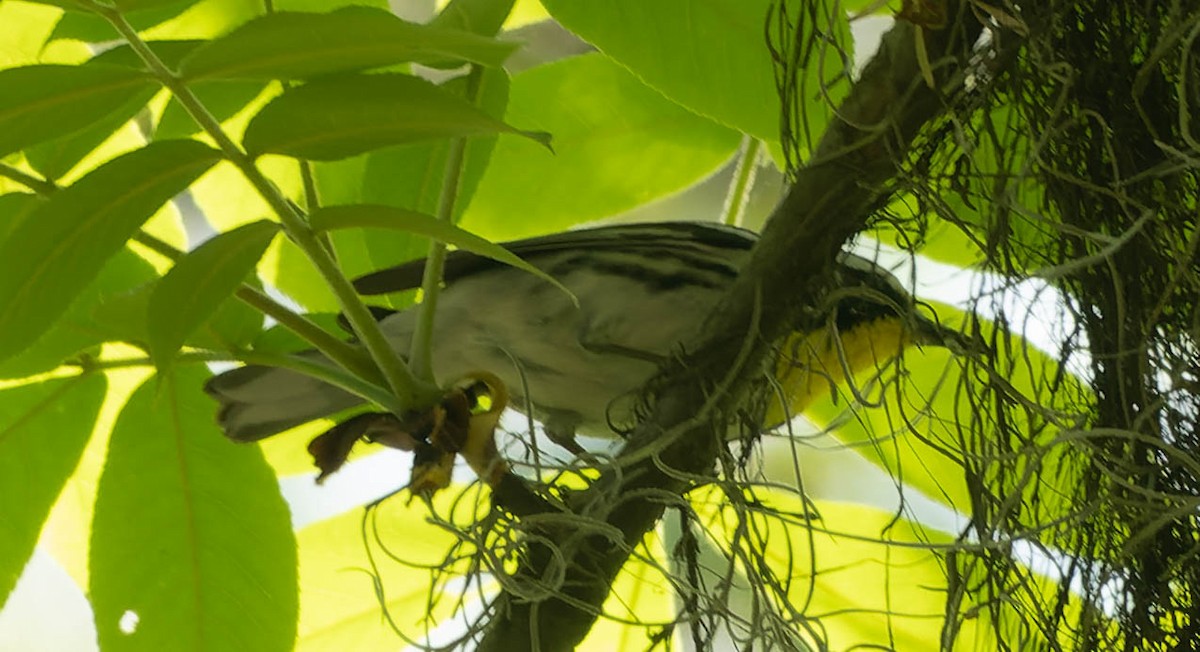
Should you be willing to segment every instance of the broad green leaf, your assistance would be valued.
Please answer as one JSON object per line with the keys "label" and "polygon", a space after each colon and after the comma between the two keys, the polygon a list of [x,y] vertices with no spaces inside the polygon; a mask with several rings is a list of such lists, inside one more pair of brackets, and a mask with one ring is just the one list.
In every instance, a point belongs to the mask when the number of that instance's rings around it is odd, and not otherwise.
{"label": "broad green leaf", "polygon": [[351,75],[319,79],[284,93],[265,107],[248,125],[244,139],[245,148],[254,155],[275,153],[315,160],[334,160],[389,146],[432,139],[510,133],[521,134],[544,144],[548,143],[548,135],[519,131],[495,119],[458,97],[420,78],[397,74]]}
{"label": "broad green leaf", "polygon": [[[39,547],[51,553],[81,588],[88,586],[87,557],[98,482],[103,469],[109,440],[115,420],[136,388],[151,375],[148,367],[126,367],[106,371],[107,391],[95,421],[92,434],[79,462],[65,485],[46,522],[38,542]],[[119,344],[105,346],[101,352],[104,357],[123,358],[145,355],[141,352]]]}
{"label": "broad green leaf", "polygon": [[573,294],[557,280],[498,245],[457,227],[450,223],[418,212],[381,205],[347,205],[324,207],[313,213],[310,219],[312,227],[319,231],[355,227],[371,227],[401,230],[431,238],[526,271],[555,285],[577,302]]}
{"label": "broad green leaf", "polygon": [[[297,649],[301,652],[340,652],[344,650],[374,650],[399,648],[397,634],[380,618],[381,607],[370,577],[361,571],[369,564],[361,529],[363,514],[357,510],[303,528],[297,535],[301,562],[301,621]],[[431,568],[442,568],[447,573],[464,573],[467,550],[447,567],[446,553],[459,542],[447,529],[431,524],[426,506],[397,497],[384,502],[377,510],[371,542],[378,561],[383,601],[399,629],[415,641],[423,637],[431,619],[437,623],[451,615],[457,600],[439,600],[431,604]],[[441,493],[432,501],[439,516],[455,510],[454,523],[464,523],[485,515],[487,495],[459,487]],[[401,556],[401,560],[379,554],[380,543]],[[484,590],[492,591],[491,583],[485,583]]]}
{"label": "broad green leaf", "polygon": [[[636,76],[671,99],[700,114],[764,140],[777,141],[782,110],[766,33],[777,32],[779,3],[768,0],[615,0],[604,2],[582,2],[578,0],[543,0],[544,7],[564,26],[634,72]],[[824,102],[816,68],[825,65],[820,77],[828,87],[842,72],[843,61],[852,60],[848,23],[834,3],[815,0],[787,1],[789,16],[801,15],[807,26],[817,22],[820,31],[833,36],[816,39],[805,75],[799,78],[803,98]],[[834,99],[841,92],[833,88]]]}
{"label": "broad green leaf", "polygon": [[47,178],[53,180],[61,178],[141,111],[155,94],[158,88],[149,87],[130,93],[125,103],[94,123],[72,134],[26,148],[25,157],[30,166]]}
{"label": "broad green leaf", "polygon": [[603,614],[576,649],[580,652],[608,652],[614,650],[645,649],[650,638],[678,616],[673,580],[667,576],[669,565],[663,540],[659,533],[652,530],[646,536],[618,573],[612,584],[611,591],[602,608]]}
{"label": "broad green leaf", "polygon": [[161,279],[150,296],[147,315],[149,344],[157,366],[163,370],[189,336],[212,316],[217,309],[241,284],[253,270],[266,248],[279,230],[274,222],[260,221],[217,235],[180,259],[166,276]]}
{"label": "broad green leaf", "polygon": [[189,80],[221,78],[247,80],[303,79],[340,72],[356,71],[414,61],[423,62],[453,59],[497,67],[517,46],[457,30],[435,28],[406,22],[387,11],[368,7],[347,7],[327,14],[280,12],[258,18],[196,50],[183,62],[181,73]]}
{"label": "broad green leaf", "polygon": [[0,537],[0,608],[13,588],[35,546],[44,521],[67,479],[74,469],[87,442],[105,393],[106,382],[102,375],[92,374],[0,389],[0,513],[4,513],[4,536]]}
{"label": "broad green leaf", "polygon": [[889,16],[894,16],[902,10],[902,3],[897,0],[842,0],[841,5],[842,9],[851,15],[856,15],[863,14],[867,15],[876,14],[885,14]]}
{"label": "broad green leaf", "polygon": [[[891,513],[864,506],[826,502],[814,503],[799,496],[778,490],[756,489],[750,499],[752,512],[733,507],[721,492],[705,488],[688,495],[715,543],[728,552],[729,542],[750,532],[763,554],[763,564],[753,569],[758,581],[782,588],[780,599],[805,614],[821,614],[819,629],[801,629],[797,632],[812,649],[852,650],[864,649],[924,650],[940,638],[948,588],[945,556],[932,546],[952,544],[952,535],[929,529]],[[987,627],[969,620],[959,634],[967,649],[996,649]],[[823,642],[810,638],[819,630]],[[820,516],[808,519],[803,516],[815,512]],[[1046,585],[1047,596],[1057,587]]]}
{"label": "broad green leaf", "polygon": [[[107,262],[72,303],[63,316],[56,320],[51,328],[32,345],[23,349],[12,357],[0,363],[0,378],[17,378],[53,370],[67,360],[92,349],[107,341],[127,339],[105,322],[97,318],[97,312],[104,306],[122,297],[133,288],[143,285],[158,276],[152,266],[145,260],[126,248],[120,251]],[[144,329],[144,308],[136,320]],[[144,337],[139,342],[144,343]]]}
{"label": "broad green leaf", "polygon": [[58,193],[32,213],[0,247],[0,260],[21,274],[0,275],[0,304],[7,307],[0,315],[0,361],[31,344],[52,325],[104,265],[152,214],[215,163],[219,153],[195,141],[162,141],[114,159]]}
{"label": "broad green leaf", "polygon": [[[547,131],[555,135],[554,155],[520,139],[502,137],[462,222],[472,230],[490,237],[512,238],[561,230],[578,223],[613,215],[675,192],[706,178],[736,153],[741,135],[692,113],[667,100],[606,57],[592,53],[522,72],[513,78],[507,121],[521,127]],[[672,216],[693,219],[698,216]]]}
{"label": "broad green leaf", "polygon": [[213,419],[215,405],[201,392],[208,373],[198,368],[180,369],[173,375],[151,378],[134,393],[118,419],[109,444],[107,463],[98,489],[90,555],[90,595],[102,650],[287,651],[294,645],[297,612],[296,555],[288,512],[274,476],[257,447],[235,445],[223,437]]}
{"label": "broad green leaf", "polygon": [[0,243],[4,242],[8,237],[36,208],[41,203],[37,195],[21,192],[16,192],[0,195]]}
{"label": "broad green leaf", "polygon": [[0,157],[33,144],[54,139],[91,125],[128,104],[131,94],[138,94],[157,87],[156,83],[141,72],[122,67],[92,66],[34,65],[0,70],[0,88],[6,89],[0,96]]}
{"label": "broad green leaf", "polygon": [[539,0],[516,0],[515,5],[511,12],[509,17],[504,26],[507,29],[512,30],[526,25],[543,21],[549,20],[550,16]]}
{"label": "broad green leaf", "polygon": [[[974,378],[964,386],[964,366],[947,350],[929,346],[904,352],[902,377],[896,378],[894,367],[884,367],[881,381],[870,370],[855,380],[855,390],[869,402],[868,407],[857,406],[853,391],[840,386],[835,396],[814,402],[803,414],[815,425],[845,443],[890,475],[948,507],[969,514],[974,504],[962,458],[967,445],[972,465],[993,455],[1004,455],[1004,474],[988,472],[992,490],[1011,497],[1037,514],[1031,522],[1055,522],[1073,511],[1068,501],[1083,474],[1071,442],[1059,439],[1063,431],[1046,416],[1057,410],[1060,423],[1072,423],[1080,406],[1095,400],[1093,393],[1070,373],[1059,374],[1058,362],[1014,335],[996,344],[1000,351],[1014,351],[1012,358],[998,360],[992,372],[1005,385],[1004,396],[1026,404],[1046,407],[1045,413],[1033,408],[1008,415],[1005,432],[1017,433],[1011,441],[1000,439],[1001,433],[978,435],[985,444],[972,444],[970,431],[996,429],[995,414],[971,403],[991,399],[966,390],[983,387],[983,378]],[[937,310],[942,323],[953,322],[954,310],[943,307]],[[990,342],[992,325],[983,323],[983,339]],[[984,372],[972,367],[970,373],[978,377]],[[1048,531],[1038,536],[1051,537]],[[994,448],[979,450],[980,445]]]}
{"label": "broad green leaf", "polygon": [[429,24],[434,27],[456,29],[487,36],[495,35],[504,24],[512,11],[515,0],[451,0]]}

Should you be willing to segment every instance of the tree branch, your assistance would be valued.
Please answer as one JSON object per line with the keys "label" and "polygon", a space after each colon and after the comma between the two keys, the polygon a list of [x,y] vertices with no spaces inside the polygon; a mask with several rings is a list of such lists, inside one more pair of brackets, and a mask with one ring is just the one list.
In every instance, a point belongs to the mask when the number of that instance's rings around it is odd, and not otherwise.
{"label": "tree branch", "polygon": [[[704,337],[685,350],[693,352],[665,370],[649,416],[640,424],[618,459],[620,469],[609,469],[585,491],[573,497],[577,515],[598,520],[596,527],[582,533],[577,522],[539,527],[537,540],[555,541],[555,547],[531,540],[519,573],[523,584],[561,573],[562,580],[548,599],[534,601],[504,592],[497,599],[478,651],[573,649],[590,630],[616,576],[633,549],[656,524],[665,508],[700,481],[710,477],[727,434],[722,421],[705,415],[736,414],[749,384],[761,375],[772,343],[795,327],[805,306],[815,305],[822,283],[846,239],[863,229],[915,134],[944,109],[941,95],[926,85],[917,58],[917,38],[934,58],[938,83],[961,79],[971,47],[980,29],[969,11],[951,11],[963,20],[950,20],[948,28],[929,32],[900,21],[884,38],[881,48],[839,109],[838,119],[824,134],[814,161],[799,172],[791,189],[771,217],[747,266],[707,323]],[[595,533],[620,530],[622,542]]]}

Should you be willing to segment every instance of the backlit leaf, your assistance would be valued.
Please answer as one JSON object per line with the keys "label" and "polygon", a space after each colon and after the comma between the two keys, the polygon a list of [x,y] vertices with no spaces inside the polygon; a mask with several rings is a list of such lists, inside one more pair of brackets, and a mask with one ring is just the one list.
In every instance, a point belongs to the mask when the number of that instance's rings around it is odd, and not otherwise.
{"label": "backlit leaf", "polygon": [[0,315],[0,360],[6,359],[38,339],[64,311],[99,271],[149,217],[217,161],[219,153],[195,141],[161,141],[112,160],[55,195],[24,220],[0,246],[0,260],[17,273],[0,275],[0,305],[7,307]]}
{"label": "backlit leaf", "polygon": [[252,271],[270,242],[278,232],[278,227],[274,222],[258,221],[213,237],[177,261],[175,265],[159,282],[150,296],[148,308],[148,332],[151,351],[158,366],[164,368],[190,335],[213,315],[221,304],[231,296]]}
{"label": "backlit leaf", "polygon": [[302,79],[338,72],[362,70],[408,62],[427,62],[450,58],[493,66],[499,65],[515,49],[516,45],[461,31],[408,23],[385,10],[368,7],[352,6],[328,13],[279,12],[260,17],[196,50],[183,63],[181,72],[188,80],[211,78],[254,80]]}
{"label": "backlit leaf", "polygon": [[35,546],[44,521],[64,484],[78,463],[105,393],[106,383],[103,375],[95,374],[89,376],[57,379],[0,390],[0,513],[4,513],[4,536],[0,537],[0,607],[13,588]]}
{"label": "backlit leaf", "polygon": [[519,131],[489,116],[468,102],[420,78],[398,74],[352,75],[320,79],[286,92],[272,101],[249,123],[243,145],[254,155],[274,153],[316,160],[334,160],[393,145],[443,138],[511,133],[524,135],[544,145],[548,143],[548,135]]}
{"label": "backlit leaf", "polygon": [[221,434],[213,419],[215,404],[201,392],[208,371],[181,368],[173,375],[151,378],[134,393],[116,422],[97,496],[90,555],[90,592],[100,646],[103,650],[284,651],[293,649],[297,614],[296,553],[287,509],[274,476],[257,447],[232,444]]}
{"label": "backlit leaf", "polygon": [[156,83],[143,73],[128,68],[93,65],[86,66],[32,65],[0,71],[0,118],[0,157],[33,144],[54,139],[86,127],[127,105],[131,96],[157,87]]}

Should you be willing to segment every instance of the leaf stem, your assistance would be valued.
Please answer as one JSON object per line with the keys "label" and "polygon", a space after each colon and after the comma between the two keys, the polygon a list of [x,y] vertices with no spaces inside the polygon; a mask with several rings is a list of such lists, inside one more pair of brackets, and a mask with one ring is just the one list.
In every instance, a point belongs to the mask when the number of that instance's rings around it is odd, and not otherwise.
{"label": "leaf stem", "polygon": [[23,185],[32,190],[37,194],[43,196],[47,196],[58,190],[58,186],[51,181],[43,179],[20,170],[10,165],[0,162],[0,177],[7,178]]}
{"label": "leaf stem", "polygon": [[743,225],[747,203],[757,174],[759,156],[762,142],[747,133],[744,137],[732,183],[723,208],[721,222],[727,225],[739,227]]}
{"label": "leaf stem", "polygon": [[[423,271],[421,301],[409,353],[409,369],[414,376],[425,382],[435,382],[432,366],[432,339],[435,317],[447,250],[445,243],[431,238],[429,251]],[[455,138],[450,142],[436,216],[440,221],[453,222],[455,207],[460,189],[467,142],[466,138]],[[472,66],[468,79],[467,90],[467,99],[475,104],[479,91],[481,72],[479,67]]]}
{"label": "leaf stem", "polygon": [[[236,297],[248,305],[269,316],[292,331],[350,371],[365,378],[380,380],[377,370],[359,349],[334,336],[303,316],[294,312],[250,284],[243,284],[235,293]],[[0,162],[0,176],[11,179],[35,191],[39,196],[48,197],[61,189],[51,181],[40,178]],[[148,249],[169,260],[176,261],[186,253],[141,229],[132,239]]]}
{"label": "leaf stem", "polygon": [[[405,408],[391,393],[355,375],[316,361],[293,355],[267,353],[248,351],[221,352],[199,350],[182,352],[175,359],[176,363],[238,362],[287,369],[319,379],[390,410],[401,411]],[[84,372],[90,372],[139,367],[155,367],[154,361],[148,356],[96,360],[83,358],[65,364],[79,368]]]}
{"label": "leaf stem", "polygon": [[[305,340],[350,371],[366,378],[379,379],[377,370],[363,355],[361,350],[341,340],[303,316],[294,312],[251,285],[243,284],[235,293],[236,297],[248,305],[267,315]],[[158,254],[173,261],[178,259],[185,253],[145,231],[139,231],[132,239]]]}
{"label": "leaf stem", "polygon": [[[118,10],[89,1],[89,7],[110,22],[153,73],[215,142],[227,159],[237,167],[278,216],[287,234],[311,261],[335,295],[347,319],[401,404],[412,408],[433,402],[440,393],[436,388],[413,377],[386,339],[376,322],[332,257],[295,207],[257,167],[253,159],[231,140],[214,117],[179,76],[169,69],[146,44]],[[343,360],[335,358],[340,365]]]}

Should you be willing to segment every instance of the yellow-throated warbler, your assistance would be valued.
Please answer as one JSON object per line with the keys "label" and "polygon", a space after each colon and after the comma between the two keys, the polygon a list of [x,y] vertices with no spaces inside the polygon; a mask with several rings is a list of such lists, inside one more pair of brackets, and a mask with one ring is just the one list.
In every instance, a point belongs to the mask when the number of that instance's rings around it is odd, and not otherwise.
{"label": "yellow-throated warbler", "polygon": [[[514,407],[525,412],[529,405],[553,439],[572,448],[574,433],[612,437],[611,424],[628,420],[629,414],[612,414],[656,372],[660,362],[700,328],[710,309],[734,280],[758,237],[751,231],[715,224],[678,222],[619,225],[567,232],[508,243],[503,246],[565,285],[579,300],[578,307],[558,288],[526,272],[459,250],[448,255],[434,329],[433,364],[437,379],[448,382],[480,369],[493,372],[507,384]],[[807,396],[852,372],[896,357],[907,344],[940,344],[945,331],[913,311],[913,299],[890,273],[861,257],[842,253],[834,277],[839,296],[820,321],[836,329],[819,328],[787,345],[779,371],[794,409],[802,408]],[[210,381],[207,391],[220,402],[219,425],[235,440],[252,441],[362,404],[362,398],[293,371],[252,365],[221,374]],[[376,295],[417,288],[421,284],[423,261],[416,261],[362,277],[354,282],[361,294]],[[380,312],[382,330],[396,349],[407,352],[416,311]]]}

